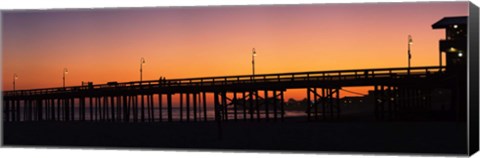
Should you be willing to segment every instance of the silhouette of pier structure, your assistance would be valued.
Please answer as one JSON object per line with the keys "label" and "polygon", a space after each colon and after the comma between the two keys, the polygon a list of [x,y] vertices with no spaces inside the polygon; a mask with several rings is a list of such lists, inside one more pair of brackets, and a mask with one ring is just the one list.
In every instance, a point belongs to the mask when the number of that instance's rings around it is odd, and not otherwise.
{"label": "silhouette of pier structure", "polygon": [[[270,74],[212,77],[158,80],[152,80],[137,82],[114,83],[41,89],[8,91],[4,92],[4,121],[104,121],[135,122],[174,121],[172,99],[172,95],[179,95],[179,121],[207,121],[207,94],[213,94],[214,114],[215,119],[224,121],[233,120],[258,120],[262,119],[276,121],[283,120],[285,113],[284,92],[288,89],[305,89],[309,104],[306,108],[307,120],[333,119],[340,117],[341,111],[340,102],[340,90],[345,87],[366,86],[373,86],[375,94],[375,114],[378,119],[394,118],[403,111],[408,109],[421,110],[428,110],[431,90],[435,88],[453,88],[444,67],[423,67],[401,68],[306,72]],[[153,113],[156,106],[159,112]],[[263,92],[261,97],[259,92]]]}
{"label": "silhouette of pier structure", "polygon": [[[287,89],[304,89],[308,104],[305,108],[306,114],[306,120],[327,120],[341,117],[340,95],[341,89],[347,87],[372,86],[374,90],[374,115],[378,120],[397,119],[404,115],[415,113],[421,115],[431,110],[432,90],[440,88],[447,89],[452,92],[449,112],[461,119],[466,119],[466,59],[467,54],[466,39],[466,17],[447,17],[431,26],[435,29],[439,28],[446,29],[447,38],[440,41],[440,66],[344,70],[303,72],[211,77],[140,81],[119,83],[113,82],[102,84],[40,89],[7,91],[3,91],[3,105],[4,121],[10,122],[29,121],[100,121],[123,122],[139,122],[208,121],[209,115],[207,102],[213,103],[214,111],[213,117],[216,121],[263,120],[283,121],[285,117],[285,101],[284,94]],[[178,107],[174,107],[173,95],[179,95]],[[446,54],[446,66],[442,66],[442,54]],[[174,112],[174,108],[179,108],[179,113]]]}

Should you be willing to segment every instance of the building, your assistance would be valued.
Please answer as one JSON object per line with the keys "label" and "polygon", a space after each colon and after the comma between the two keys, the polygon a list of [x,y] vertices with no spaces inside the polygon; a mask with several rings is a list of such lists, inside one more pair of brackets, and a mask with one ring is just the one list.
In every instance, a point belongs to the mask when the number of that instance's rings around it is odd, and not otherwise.
{"label": "building", "polygon": [[445,17],[440,20],[432,25],[432,29],[445,29],[446,35],[445,39],[439,41],[439,46],[440,66],[442,66],[443,59],[443,54],[445,54],[446,60],[446,71],[448,72],[455,73],[466,74],[467,55],[467,16],[460,17]]}
{"label": "building", "polygon": [[448,85],[452,91],[451,105],[450,110],[455,112],[458,117],[457,118],[461,120],[466,120],[467,106],[467,59],[468,55],[467,48],[467,29],[468,16],[463,16],[459,17],[445,17],[440,20],[432,25],[432,29],[445,29],[446,34],[445,39],[440,40],[439,45],[440,59],[440,65],[442,61],[442,55],[445,54],[446,60],[446,78],[449,78],[451,82]]}

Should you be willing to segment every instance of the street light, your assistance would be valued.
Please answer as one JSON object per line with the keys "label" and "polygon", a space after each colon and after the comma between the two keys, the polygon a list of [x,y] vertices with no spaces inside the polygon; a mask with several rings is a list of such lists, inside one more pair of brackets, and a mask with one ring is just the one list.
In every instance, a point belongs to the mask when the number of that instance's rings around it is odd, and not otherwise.
{"label": "street light", "polygon": [[413,41],[411,35],[408,35],[408,75],[410,74],[411,58],[412,58],[411,53],[411,46],[413,43]]}
{"label": "street light", "polygon": [[140,63],[140,84],[142,81],[142,74],[143,70],[142,65],[145,64],[145,60],[142,56],[141,58]]}
{"label": "street light", "polygon": [[17,74],[15,73],[13,77],[13,90],[14,92],[16,90],[15,85],[16,87],[16,81],[18,78]]}
{"label": "street light", "polygon": [[255,75],[255,60],[254,60],[256,55],[256,51],[254,47],[252,50],[252,74]]}
{"label": "street light", "polygon": [[66,76],[68,73],[68,69],[66,68],[64,68],[63,75],[63,87],[65,90],[65,84]]}

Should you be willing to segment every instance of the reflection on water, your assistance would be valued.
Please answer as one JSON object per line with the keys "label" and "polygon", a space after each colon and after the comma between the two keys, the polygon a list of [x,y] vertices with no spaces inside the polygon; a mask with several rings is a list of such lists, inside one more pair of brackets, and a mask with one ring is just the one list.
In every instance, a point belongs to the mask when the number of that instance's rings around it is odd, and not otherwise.
{"label": "reflection on water", "polygon": [[[182,121],[187,119],[187,111],[185,107],[181,110],[180,108],[176,107],[172,109],[172,120],[176,121],[180,120],[182,115]],[[160,117],[160,110],[162,113],[162,120],[168,120],[168,109],[164,106],[161,111],[158,107],[154,107],[154,119],[159,121]],[[246,112],[242,108],[237,108],[237,119],[250,119],[251,114],[247,107]],[[91,113],[90,111],[90,107],[87,105],[85,113],[85,119],[90,121],[91,115],[95,120],[95,115],[102,113],[99,111],[95,111],[95,107]],[[285,117],[307,116],[306,115],[305,111],[285,111]],[[206,112],[206,117],[208,121],[214,120],[215,115],[215,111],[213,107],[207,107]],[[203,107],[197,107],[197,113],[196,118],[200,121],[205,119],[205,116]],[[76,105],[74,115],[75,120],[80,120],[80,109]],[[22,106],[20,109],[20,121],[26,120],[23,117],[27,111]],[[228,119],[234,119],[234,109],[228,108]],[[190,107],[190,120],[194,121],[194,112],[193,107]],[[59,113],[62,119],[64,111],[59,111],[56,107],[55,112],[56,119]],[[111,109],[109,105],[106,112],[107,118],[111,118]],[[264,118],[266,117],[264,109],[260,109],[260,118]],[[137,114],[138,114],[137,118],[141,120],[141,108],[138,108]],[[274,118],[274,113],[272,109],[270,109],[269,114],[269,118]],[[120,111],[115,111],[115,115],[123,114],[123,109],[120,109]],[[132,109],[130,115],[130,120],[133,120],[134,115],[134,111]],[[148,111],[149,110],[145,109],[144,114],[146,120],[148,117]],[[257,119],[258,115],[254,110],[253,114],[253,118]],[[278,109],[277,114],[277,118],[281,117],[280,109]],[[47,115],[44,109],[44,117]],[[100,119],[99,115],[97,119]],[[119,116],[123,119],[123,116]]]}

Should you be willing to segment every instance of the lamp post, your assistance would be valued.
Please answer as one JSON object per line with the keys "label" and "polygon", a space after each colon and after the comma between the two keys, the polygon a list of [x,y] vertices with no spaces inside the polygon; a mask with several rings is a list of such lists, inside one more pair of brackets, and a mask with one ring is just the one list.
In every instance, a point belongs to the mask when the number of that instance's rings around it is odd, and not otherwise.
{"label": "lamp post", "polygon": [[410,75],[411,59],[412,58],[411,53],[411,46],[413,43],[413,41],[411,35],[408,35],[408,75]]}
{"label": "lamp post", "polygon": [[15,85],[16,87],[16,81],[18,78],[17,74],[15,73],[13,77],[13,90],[14,92],[16,90]]}
{"label": "lamp post", "polygon": [[255,61],[256,51],[254,47],[252,50],[252,74],[255,75]]}
{"label": "lamp post", "polygon": [[65,90],[65,84],[66,76],[68,73],[68,69],[66,68],[64,68],[63,75],[63,87]]}
{"label": "lamp post", "polygon": [[140,62],[140,84],[142,82],[142,78],[143,68],[142,67],[144,63],[145,65],[145,60],[142,56]]}

